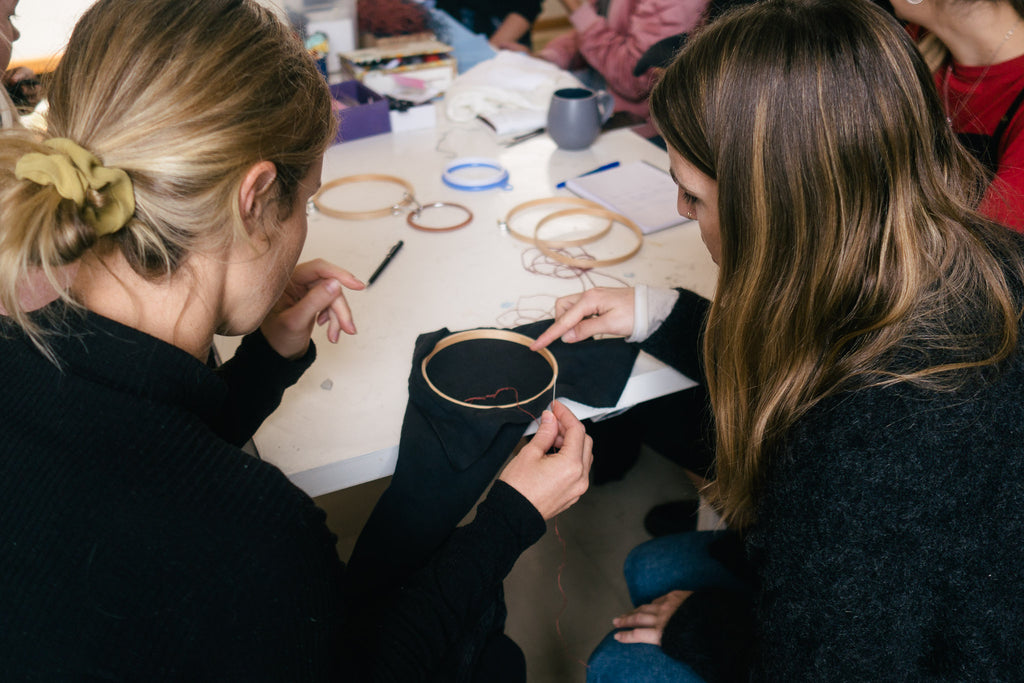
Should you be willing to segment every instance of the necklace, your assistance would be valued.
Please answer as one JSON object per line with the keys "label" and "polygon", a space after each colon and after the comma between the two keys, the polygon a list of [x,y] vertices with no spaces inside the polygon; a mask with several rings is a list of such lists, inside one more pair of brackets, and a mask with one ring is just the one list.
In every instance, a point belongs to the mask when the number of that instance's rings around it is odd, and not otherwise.
{"label": "necklace", "polygon": [[1006,33],[987,61],[985,67],[966,94],[962,97],[955,111],[950,111],[949,92],[950,80],[953,69],[953,61],[951,56],[949,60],[944,77],[943,94],[943,103],[946,114],[947,124],[952,125],[954,120],[986,77],[1000,51],[1014,34],[1021,21],[1019,17],[1014,24]]}

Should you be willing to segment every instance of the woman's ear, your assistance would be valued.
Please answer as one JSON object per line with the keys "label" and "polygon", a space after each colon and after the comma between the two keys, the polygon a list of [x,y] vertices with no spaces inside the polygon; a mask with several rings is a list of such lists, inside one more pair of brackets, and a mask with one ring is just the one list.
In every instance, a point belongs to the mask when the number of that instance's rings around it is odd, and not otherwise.
{"label": "woman's ear", "polygon": [[262,216],[265,207],[274,198],[271,189],[276,179],[276,166],[270,161],[264,160],[256,163],[248,170],[243,178],[239,192],[239,207],[243,221],[250,233]]}

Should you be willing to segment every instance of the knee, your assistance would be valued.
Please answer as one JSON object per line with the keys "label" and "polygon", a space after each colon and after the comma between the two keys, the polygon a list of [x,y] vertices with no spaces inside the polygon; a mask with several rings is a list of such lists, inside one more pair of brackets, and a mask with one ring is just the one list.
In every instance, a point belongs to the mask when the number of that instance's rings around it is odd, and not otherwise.
{"label": "knee", "polygon": [[608,634],[593,652],[587,666],[587,683],[630,683],[641,680],[647,683],[703,683],[688,666],[669,657],[657,646],[646,644],[623,644],[615,640],[613,634]]}
{"label": "knee", "polygon": [[586,683],[613,683],[631,680],[637,673],[635,663],[631,661],[630,652],[625,645],[615,640],[612,633],[609,633],[592,653],[587,663]]}
{"label": "knee", "polygon": [[663,589],[667,579],[666,574],[672,574],[672,562],[666,556],[664,539],[655,539],[637,546],[630,551],[624,562],[623,571],[629,593],[634,605],[647,603],[663,594]]}
{"label": "knee", "polygon": [[638,546],[629,553],[624,564],[624,573],[631,598],[635,605],[644,604],[675,589],[693,590],[708,584],[707,574],[721,570],[718,564],[708,556],[706,545],[714,535],[707,532],[690,532],[653,539]]}

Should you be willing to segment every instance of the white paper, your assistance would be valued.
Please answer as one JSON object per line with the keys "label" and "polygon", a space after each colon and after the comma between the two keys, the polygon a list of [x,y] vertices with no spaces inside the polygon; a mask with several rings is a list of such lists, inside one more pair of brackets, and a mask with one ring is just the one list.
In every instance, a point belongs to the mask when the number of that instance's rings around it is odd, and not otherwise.
{"label": "white paper", "polygon": [[646,162],[638,161],[629,163],[604,171],[566,181],[566,188],[579,196],[597,203],[634,221],[645,234],[680,224],[688,219],[679,215],[677,207],[677,187],[668,173]]}

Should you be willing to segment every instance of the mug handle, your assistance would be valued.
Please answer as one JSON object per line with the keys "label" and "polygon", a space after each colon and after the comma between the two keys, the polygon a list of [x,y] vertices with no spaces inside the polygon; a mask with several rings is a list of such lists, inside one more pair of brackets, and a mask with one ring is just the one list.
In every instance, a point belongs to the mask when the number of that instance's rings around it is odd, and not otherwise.
{"label": "mug handle", "polygon": [[614,112],[614,98],[611,94],[604,90],[600,90],[596,92],[596,96],[602,125],[608,121]]}

